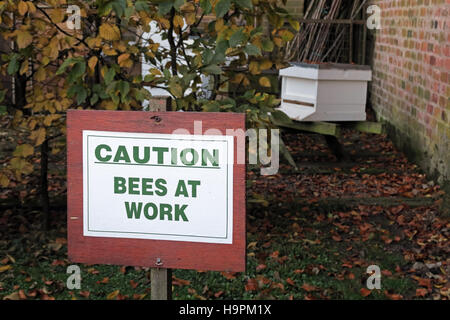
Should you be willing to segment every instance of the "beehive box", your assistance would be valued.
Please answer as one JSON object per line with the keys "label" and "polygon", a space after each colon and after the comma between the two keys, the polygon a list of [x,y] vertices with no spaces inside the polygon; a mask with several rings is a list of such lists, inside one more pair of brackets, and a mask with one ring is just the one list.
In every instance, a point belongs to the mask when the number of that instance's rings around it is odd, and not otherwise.
{"label": "beehive box", "polygon": [[282,81],[282,101],[280,110],[286,113],[291,119],[299,121],[366,121],[366,110],[367,89],[368,83],[372,78],[372,72],[369,66],[345,64],[318,64],[294,63],[290,67],[280,70],[280,74]]}

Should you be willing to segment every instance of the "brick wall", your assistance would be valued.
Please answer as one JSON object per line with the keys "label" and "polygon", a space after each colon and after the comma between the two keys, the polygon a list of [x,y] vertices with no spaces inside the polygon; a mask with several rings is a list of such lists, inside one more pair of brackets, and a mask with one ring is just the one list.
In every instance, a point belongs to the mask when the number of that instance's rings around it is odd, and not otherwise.
{"label": "brick wall", "polygon": [[382,29],[376,31],[373,58],[373,81],[371,85],[371,103],[380,120],[387,121],[391,136],[397,144],[424,167],[426,171],[433,174],[442,182],[450,180],[450,34],[450,0],[381,0],[372,2],[381,7]]}

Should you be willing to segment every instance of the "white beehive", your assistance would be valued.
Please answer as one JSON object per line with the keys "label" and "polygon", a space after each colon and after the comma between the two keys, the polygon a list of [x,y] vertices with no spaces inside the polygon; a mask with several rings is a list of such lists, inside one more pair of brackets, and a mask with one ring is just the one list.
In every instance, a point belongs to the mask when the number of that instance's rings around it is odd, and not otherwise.
{"label": "white beehive", "polygon": [[365,121],[366,117],[365,106],[366,108],[367,89],[368,81],[371,81],[372,73],[369,66],[342,64],[317,64],[295,63],[290,67],[280,70],[280,75],[282,79],[282,101],[280,110],[287,114],[291,119],[299,121]]}

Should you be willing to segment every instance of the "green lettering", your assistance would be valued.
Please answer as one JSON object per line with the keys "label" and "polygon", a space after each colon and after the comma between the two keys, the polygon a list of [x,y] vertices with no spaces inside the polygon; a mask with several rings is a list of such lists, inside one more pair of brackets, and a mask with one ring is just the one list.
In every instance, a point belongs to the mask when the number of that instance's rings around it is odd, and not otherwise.
{"label": "green lettering", "polygon": [[188,183],[192,188],[192,197],[195,198],[197,197],[197,187],[200,186],[201,182],[199,181],[188,181]]}
{"label": "green lettering", "polygon": [[100,145],[98,145],[95,150],[95,155],[98,161],[102,162],[106,162],[110,161],[112,157],[111,155],[107,155],[103,157],[102,156],[102,150],[105,150],[106,152],[110,152],[113,150],[108,145],[102,144]]}
{"label": "green lettering", "polygon": [[202,166],[208,166],[208,161],[210,162],[212,166],[217,167],[219,166],[219,150],[215,149],[213,151],[213,155],[208,151],[210,150],[202,149]]}
{"label": "green lettering", "polygon": [[138,203],[138,205],[136,208],[136,203],[131,203],[131,207],[129,202],[125,202],[125,205],[128,219],[133,219],[133,215],[135,218],[136,219],[140,219],[140,217],[142,210],[142,203]]}
{"label": "green lettering", "polygon": [[139,195],[139,178],[134,178],[130,177],[128,180],[129,188],[129,194],[132,195]]}
{"label": "green lettering", "polygon": [[144,147],[144,155],[142,159],[141,159],[139,154],[140,148],[136,146],[134,147],[133,148],[133,158],[136,163],[140,164],[144,164],[149,162],[150,160],[150,147]]}
{"label": "green lettering", "polygon": [[122,194],[126,193],[126,179],[121,177],[114,177],[114,193],[117,194]]}
{"label": "green lettering", "polygon": [[[195,150],[191,148],[187,148],[189,149],[185,149],[181,152],[180,157],[183,164],[187,166],[193,166],[198,162],[199,156],[198,152]],[[187,155],[189,152],[192,156],[192,160],[190,161],[187,160]]]}
{"label": "green lettering", "polygon": [[114,160],[114,162],[117,162],[124,161],[127,163],[131,163],[131,161],[127,151],[125,147],[126,146],[119,146],[116,153]]}
{"label": "green lettering", "polygon": [[[158,211],[157,206],[153,203],[147,203],[144,208],[144,214],[147,219],[152,220],[156,219],[156,218],[158,215]],[[153,214],[151,215],[149,215],[149,210],[150,206],[152,208]]]}
{"label": "green lettering", "polygon": [[187,190],[186,184],[185,184],[184,180],[180,180],[177,187],[175,194],[175,197],[179,197],[181,195],[185,197],[189,197]]}
{"label": "green lettering", "polygon": [[172,148],[171,151],[171,164],[173,165],[177,165],[178,163],[178,161],[177,148]]}
{"label": "green lettering", "polygon": [[153,191],[151,191],[152,187],[153,179],[149,178],[143,178],[142,181],[142,195],[153,195]]}
{"label": "green lettering", "polygon": [[167,215],[169,221],[172,221],[172,206],[168,204],[160,204],[160,220],[164,220],[164,216]]}
{"label": "green lettering", "polygon": [[167,194],[167,186],[166,188],[167,181],[163,179],[157,179],[155,183],[155,187],[158,189],[154,192],[159,196],[166,196]]}
{"label": "green lettering", "polygon": [[164,164],[164,153],[168,152],[169,150],[168,148],[162,147],[153,147],[153,151],[158,153],[158,164]]}
{"label": "green lettering", "polygon": [[180,216],[183,221],[188,222],[188,220],[184,211],[185,211],[188,206],[186,205],[184,205],[180,207],[180,205],[176,204],[175,207],[175,219],[176,221],[180,221]]}

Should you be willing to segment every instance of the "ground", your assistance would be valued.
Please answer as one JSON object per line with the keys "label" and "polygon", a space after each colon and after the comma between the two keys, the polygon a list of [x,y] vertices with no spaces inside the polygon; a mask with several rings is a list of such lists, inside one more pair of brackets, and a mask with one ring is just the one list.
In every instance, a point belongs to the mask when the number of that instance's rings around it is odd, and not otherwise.
{"label": "ground", "polygon": [[[339,163],[327,147],[322,136],[283,131],[283,137],[297,164],[298,170],[282,162],[280,172],[274,176],[260,176],[257,168],[249,167],[247,175],[247,271],[243,273],[209,272],[186,270],[173,270],[173,299],[450,299],[449,219],[441,208],[446,193],[400,153],[386,137],[346,130],[340,140],[351,155],[351,162]],[[16,181],[13,188],[0,190],[0,299],[150,299],[149,269],[119,266],[91,265],[80,265],[82,274],[81,290],[66,289],[67,267],[72,264],[67,260],[65,186],[65,149],[51,157],[50,176],[50,191],[52,206],[50,232],[41,231],[42,218],[36,198],[37,194],[38,177],[32,176],[20,182]],[[0,129],[0,164],[5,163],[13,146],[10,130]],[[368,278],[367,266],[378,265],[381,271],[381,290],[369,290],[366,283]],[[34,165],[39,168],[39,159]]]}

